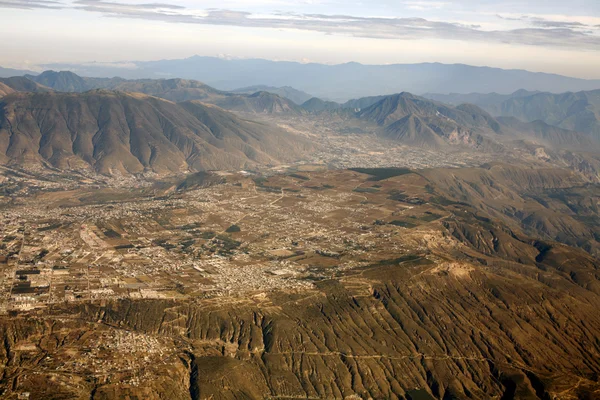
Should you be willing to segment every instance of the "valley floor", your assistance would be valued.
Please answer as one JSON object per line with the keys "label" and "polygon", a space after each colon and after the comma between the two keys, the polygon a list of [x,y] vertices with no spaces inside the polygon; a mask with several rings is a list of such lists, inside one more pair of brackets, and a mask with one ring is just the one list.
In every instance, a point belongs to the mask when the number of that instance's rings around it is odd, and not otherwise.
{"label": "valley floor", "polygon": [[[595,231],[593,197],[597,189],[566,170],[538,170],[496,163],[482,168],[443,169],[363,168],[336,171],[313,165],[298,166],[267,176],[245,172],[206,174],[133,187],[92,184],[61,190],[36,186],[34,178],[22,178],[15,187],[19,194],[4,197],[0,234],[2,369],[0,388],[3,398],[57,399],[62,398],[226,399],[249,398],[456,398],[460,399],[515,398],[594,398],[599,395],[600,287]],[[553,209],[576,222],[553,226],[556,232],[529,222]],[[527,216],[507,213],[513,205],[529,212]]]}

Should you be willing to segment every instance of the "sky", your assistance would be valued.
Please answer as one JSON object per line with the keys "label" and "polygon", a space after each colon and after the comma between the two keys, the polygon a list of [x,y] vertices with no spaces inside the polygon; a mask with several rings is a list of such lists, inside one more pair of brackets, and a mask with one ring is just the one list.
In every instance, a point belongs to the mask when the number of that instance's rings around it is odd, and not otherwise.
{"label": "sky", "polygon": [[594,0],[257,0],[144,0],[0,0],[0,36],[0,66],[43,70],[44,64],[99,62],[133,66],[132,61],[184,58],[194,55],[280,60],[334,64],[353,61],[368,64],[436,62],[523,69],[586,78],[600,79],[600,0]]}

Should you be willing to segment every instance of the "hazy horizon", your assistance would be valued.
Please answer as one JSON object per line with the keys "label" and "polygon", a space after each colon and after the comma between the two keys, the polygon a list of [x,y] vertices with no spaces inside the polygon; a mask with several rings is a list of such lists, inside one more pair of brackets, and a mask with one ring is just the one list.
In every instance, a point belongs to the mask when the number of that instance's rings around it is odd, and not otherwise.
{"label": "hazy horizon", "polygon": [[242,0],[194,2],[187,0],[144,3],[139,1],[69,0],[2,0],[0,4],[5,22],[0,28],[0,33],[12,39],[4,43],[0,63],[3,67],[40,70],[42,65],[61,63],[107,63],[185,58],[196,55],[334,64],[353,62],[365,64],[404,64],[435,62],[534,71],[591,79],[600,79],[600,3],[578,0],[567,3],[556,1],[531,1],[526,4],[494,0],[481,1],[461,0],[452,2],[421,0],[396,2],[381,0],[369,3],[328,0],[295,1],[279,0],[248,1]]}
{"label": "hazy horizon", "polygon": [[[512,68],[505,68],[494,65],[457,62],[426,61],[412,62],[397,62],[381,63],[361,62],[350,59],[346,61],[332,62],[322,62],[291,59],[284,59],[257,57],[240,57],[232,55],[214,54],[191,54],[193,55],[173,58],[154,58],[130,60],[121,60],[105,62],[96,60],[65,62],[42,63],[28,68],[22,68],[17,65],[0,65],[0,67],[15,69],[28,69],[34,72],[39,73],[50,70],[58,72],[62,67],[68,72],[70,66],[111,66],[126,69],[134,69],[139,68],[134,64],[139,63],[182,60],[191,59],[195,57],[213,58],[227,60],[262,60],[285,63],[286,62],[302,64],[315,64],[331,66],[335,66],[354,63],[369,66],[396,65],[431,64],[454,65],[461,65],[485,68],[509,70],[521,71],[525,71],[533,73],[552,74],[568,77],[595,80],[600,79],[600,75],[596,78],[592,77],[590,78],[551,72],[516,67]],[[166,80],[173,77],[165,77]]]}

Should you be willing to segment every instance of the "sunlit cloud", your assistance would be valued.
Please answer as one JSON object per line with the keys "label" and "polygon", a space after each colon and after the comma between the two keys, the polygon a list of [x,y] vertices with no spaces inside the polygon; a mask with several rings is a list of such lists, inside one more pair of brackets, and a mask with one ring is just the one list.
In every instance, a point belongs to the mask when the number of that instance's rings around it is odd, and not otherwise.
{"label": "sunlit cloud", "polygon": [[[516,29],[500,30],[483,30],[479,25],[459,23],[448,21],[432,21],[427,19],[406,17],[401,18],[363,17],[343,15],[309,14],[290,13],[254,14],[250,12],[224,9],[210,9],[202,14],[192,12],[181,6],[171,6],[158,3],[140,4],[119,3],[100,0],[76,0],[75,7],[85,11],[101,13],[107,17],[144,19],[174,23],[233,26],[252,28],[290,29],[321,32],[330,35],[343,35],[367,38],[416,40],[424,38],[523,44],[537,46],[573,47],[584,49],[600,49],[600,37],[592,32],[580,29],[588,25],[574,21],[563,21],[547,20],[542,18],[501,16],[498,17],[527,22],[524,26]],[[440,5],[446,3],[422,2],[430,5]]]}

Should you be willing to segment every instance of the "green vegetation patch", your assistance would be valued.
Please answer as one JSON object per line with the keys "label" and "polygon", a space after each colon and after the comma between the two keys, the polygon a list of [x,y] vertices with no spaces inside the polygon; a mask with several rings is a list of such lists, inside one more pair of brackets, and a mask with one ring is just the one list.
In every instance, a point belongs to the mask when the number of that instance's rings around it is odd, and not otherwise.
{"label": "green vegetation patch", "polygon": [[289,175],[289,176],[303,181],[307,181],[311,179],[310,178],[306,176],[294,173],[292,174]]}
{"label": "green vegetation patch", "polygon": [[54,230],[59,228],[63,225],[60,223],[56,223],[47,226],[38,228],[37,231],[42,232],[52,230]]}
{"label": "green vegetation patch", "polygon": [[425,390],[423,389],[414,389],[416,390],[411,390],[407,391],[408,400],[434,400],[434,397]]}
{"label": "green vegetation patch", "polygon": [[199,222],[196,222],[192,223],[181,226],[180,230],[184,230],[188,231],[196,229],[202,226],[203,225]]}
{"label": "green vegetation patch", "polygon": [[203,231],[205,232],[201,232],[199,235],[200,238],[205,239],[207,240],[212,239],[216,236],[216,233],[213,231]]}
{"label": "green vegetation patch", "polygon": [[305,186],[305,188],[315,190],[320,191],[333,188],[333,186],[327,185],[324,185],[320,186]]}
{"label": "green vegetation patch", "polygon": [[271,193],[281,193],[282,189],[281,187],[262,186],[259,186],[259,188],[262,192],[263,191]]}
{"label": "green vegetation patch", "polygon": [[237,225],[233,224],[235,225],[232,225],[224,232],[228,233],[232,233],[241,232],[241,228]]}
{"label": "green vegetation patch", "polygon": [[432,196],[429,201],[434,204],[438,204],[443,206],[460,205],[469,205],[467,204],[451,200],[443,196]]}
{"label": "green vegetation patch", "polygon": [[388,224],[392,225],[405,228],[413,228],[417,226],[417,225],[407,221],[395,220],[393,221],[392,221]]}
{"label": "green vegetation patch", "polygon": [[106,237],[109,238],[121,238],[121,234],[120,234],[112,229],[109,229],[103,232]]}
{"label": "green vegetation patch", "polygon": [[393,259],[379,261],[378,265],[395,265],[406,262],[423,261],[423,260],[428,261],[428,260],[422,258],[422,256],[414,254],[409,254]]}
{"label": "green vegetation patch", "polygon": [[367,179],[370,181],[379,181],[387,179],[412,173],[411,169],[403,168],[352,168],[349,170],[356,172],[371,175],[371,178]]}
{"label": "green vegetation patch", "polygon": [[265,177],[258,177],[253,179],[254,183],[258,186],[264,186],[268,179]]}
{"label": "green vegetation patch", "polygon": [[395,189],[388,192],[389,194],[388,199],[401,202],[417,205],[421,205],[426,203],[423,199],[415,197],[410,197],[404,193],[404,191]]}
{"label": "green vegetation patch", "polygon": [[380,191],[377,189],[372,187],[368,188],[360,188],[360,187],[355,189],[352,191],[359,193],[377,193]]}
{"label": "green vegetation patch", "polygon": [[388,199],[402,202],[406,202],[407,201],[409,197],[401,190],[394,189],[389,192],[389,196]]}
{"label": "green vegetation patch", "polygon": [[435,221],[443,217],[442,215],[426,211],[424,216],[419,217],[419,219],[426,222],[430,222]]}
{"label": "green vegetation patch", "polygon": [[242,243],[233,239],[226,235],[217,235],[215,239],[216,239],[218,244],[220,248],[218,251],[219,254],[224,255],[229,255],[234,250],[238,248]]}

